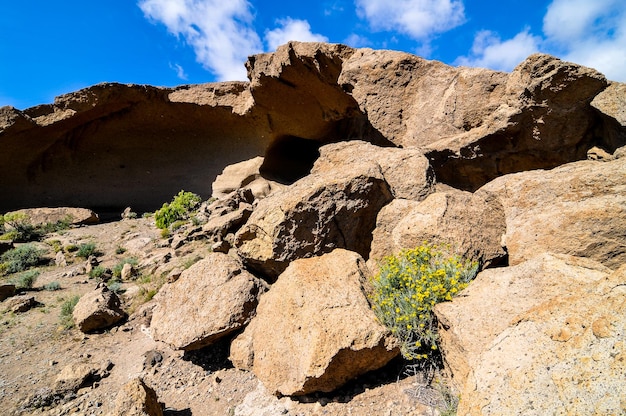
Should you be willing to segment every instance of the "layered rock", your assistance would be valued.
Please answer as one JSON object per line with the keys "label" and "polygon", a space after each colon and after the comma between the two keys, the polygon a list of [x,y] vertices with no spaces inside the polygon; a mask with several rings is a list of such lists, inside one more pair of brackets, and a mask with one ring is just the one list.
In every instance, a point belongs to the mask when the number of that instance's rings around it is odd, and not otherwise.
{"label": "layered rock", "polygon": [[155,297],[156,306],[153,311],[151,326],[151,333],[154,339],[168,343],[174,348],[188,350],[198,349],[208,345],[246,325],[254,315],[259,295],[266,290],[266,285],[257,278],[245,271],[238,260],[222,253],[211,253],[205,258],[184,271],[176,282],[165,286]]}
{"label": "layered rock", "polygon": [[549,171],[538,170],[503,176],[484,186],[480,192],[490,193],[500,200],[504,209],[506,220],[505,244],[508,250],[510,264],[516,264],[547,251],[591,258],[613,268],[626,263],[626,159],[621,158],[607,162],[585,161],[568,164]]}
{"label": "layered rock", "polygon": [[388,184],[384,179],[379,166],[373,163],[351,164],[321,173],[307,176],[283,191],[275,193],[260,201],[247,223],[236,234],[235,245],[247,265],[271,278],[275,278],[283,271],[291,261],[304,257],[309,257],[329,252],[337,248],[345,248],[356,252],[364,256],[368,256],[371,239],[370,234],[374,227],[378,211],[392,199]]}
{"label": "layered rock", "polygon": [[297,260],[291,263],[269,292],[261,298],[256,316],[245,330],[231,345],[231,360],[237,367],[251,369],[270,392],[285,395],[300,395],[318,391],[329,392],[355,377],[368,371],[380,368],[399,353],[389,338],[388,330],[379,323],[369,306],[365,293],[369,272],[363,259],[356,253],[340,249],[319,257]]}
{"label": "layered rock", "polygon": [[574,257],[545,255],[509,268],[488,270],[481,273],[459,298],[436,306],[435,310],[440,321],[442,345],[446,361],[461,389],[461,401],[458,414],[487,415],[522,413],[547,414],[558,408],[573,414],[617,414],[624,411],[626,390],[621,379],[626,369],[625,350],[621,335],[626,328],[624,293],[626,270],[624,266],[615,273],[595,261]]}
{"label": "layered rock", "polygon": [[448,246],[451,251],[465,258],[476,260],[483,267],[496,264],[507,255],[502,243],[502,238],[506,231],[505,215],[501,203],[492,195],[485,193],[472,193],[455,190],[444,192],[435,192],[421,202],[396,199],[382,209],[378,216],[368,263],[373,267],[375,262],[386,256],[427,243],[443,246]]}

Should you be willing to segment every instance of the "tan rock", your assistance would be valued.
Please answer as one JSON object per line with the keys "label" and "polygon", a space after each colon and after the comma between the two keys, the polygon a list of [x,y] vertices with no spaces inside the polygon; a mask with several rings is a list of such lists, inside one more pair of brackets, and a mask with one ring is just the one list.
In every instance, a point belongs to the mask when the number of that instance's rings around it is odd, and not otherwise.
{"label": "tan rock", "polygon": [[115,409],[109,416],[163,416],[163,406],[158,400],[157,394],[151,387],[147,386],[143,380],[139,378],[135,378],[126,383],[115,399]]}
{"label": "tan rock", "polygon": [[329,252],[336,248],[346,248],[367,257],[377,212],[393,198],[378,166],[375,162],[350,165],[308,176],[281,192],[275,193],[260,201],[247,223],[236,234],[235,245],[246,264],[271,278],[277,277],[287,266],[293,260]]}
{"label": "tan rock", "polygon": [[107,328],[117,323],[125,318],[126,314],[121,308],[121,302],[115,293],[109,290],[105,285],[101,284],[94,290],[82,296],[76,305],[73,312],[73,319],[78,329],[85,333]]}
{"label": "tan rock", "polygon": [[626,158],[606,162],[584,161],[564,165],[549,171],[538,170],[503,176],[484,186],[480,191],[494,194],[504,206],[507,227],[505,242],[509,255],[510,264],[517,264],[547,251],[591,258],[613,268],[618,267],[626,262],[626,244],[623,239],[626,234],[626,189],[624,185],[626,176]]}
{"label": "tan rock", "polygon": [[205,258],[184,271],[176,282],[165,286],[155,297],[156,306],[153,312],[151,327],[152,336],[156,340],[166,342],[176,349],[193,350],[209,345],[246,325],[254,315],[259,295],[267,289],[264,282],[245,271],[237,259],[221,253],[211,253]]}
{"label": "tan rock", "polygon": [[25,217],[31,225],[36,226],[44,225],[49,223],[54,224],[60,222],[68,221],[70,225],[93,224],[100,222],[97,214],[91,210],[83,208],[62,207],[60,208],[37,208],[25,209],[9,212],[12,214],[24,215]]}
{"label": "tan rock", "polygon": [[36,301],[34,296],[26,295],[18,295],[20,296],[15,296],[5,301],[2,305],[4,310],[9,311],[15,313],[22,313],[27,311],[38,305],[38,302]]}
{"label": "tan rock", "polygon": [[318,391],[329,392],[339,387],[349,380],[368,371],[380,368],[400,352],[388,337],[388,330],[378,322],[369,305],[364,293],[369,273],[362,258],[356,253],[339,249],[319,257],[293,261],[266,295],[261,298],[256,316],[245,330],[231,345],[231,361],[237,365],[243,364],[245,368],[250,368],[271,393],[286,395],[300,395]]}
{"label": "tan rock", "polygon": [[122,267],[120,274],[120,276],[121,280],[126,281],[131,279],[133,275],[134,271],[134,269],[133,265],[129,263],[125,263]]}
{"label": "tan rock", "polygon": [[[458,415],[548,414],[557,409],[568,414],[621,414],[626,398],[626,387],[623,382],[623,375],[626,370],[625,346],[621,335],[626,328],[626,305],[624,301],[626,276],[626,267],[612,273],[597,263],[584,259],[577,260],[544,256],[541,274],[530,269],[521,272],[535,261],[530,261],[509,269],[517,271],[510,275],[506,269],[495,270],[490,282],[482,276],[460,297],[447,304],[437,305],[438,316],[442,316],[440,306],[448,308],[442,323],[456,334],[459,348],[468,347],[466,354],[471,358],[470,371],[462,390]],[[450,311],[465,311],[466,318],[457,317],[445,323]],[[471,302],[477,306],[474,319],[467,317]],[[476,292],[482,287],[484,293]]]}
{"label": "tan rock", "polygon": [[378,216],[368,263],[373,269],[376,262],[387,256],[395,254],[404,249],[410,249],[426,243],[449,247],[451,251],[465,258],[476,260],[484,267],[496,263],[507,254],[501,243],[506,230],[503,207],[494,196],[484,193],[472,193],[455,190],[444,192],[435,192],[421,202],[396,199],[382,209]]}
{"label": "tan rock", "polygon": [[[263,180],[260,173],[260,169],[265,159],[259,156],[255,158],[230,165],[224,168],[221,174],[217,176],[215,180],[212,184],[212,197],[222,199],[231,193],[239,189],[246,187],[252,183],[258,181],[253,188],[257,191],[259,183]],[[271,181],[267,181],[267,187],[272,188]]]}
{"label": "tan rock", "polygon": [[600,112],[603,122],[601,125],[601,129],[598,133],[606,143],[605,148],[611,152],[618,148],[623,147],[626,143],[626,84],[616,82],[612,82],[607,88],[596,96],[591,103],[591,106]]}
{"label": "tan rock", "polygon": [[404,149],[385,147],[380,147],[361,141],[350,141],[326,145],[320,148],[320,157],[316,160],[311,173],[319,173],[334,169],[341,165],[360,164],[373,162],[379,165],[386,181],[389,185],[394,198],[398,198],[414,200],[422,200],[434,190],[434,174],[425,156],[420,152],[414,149]]}

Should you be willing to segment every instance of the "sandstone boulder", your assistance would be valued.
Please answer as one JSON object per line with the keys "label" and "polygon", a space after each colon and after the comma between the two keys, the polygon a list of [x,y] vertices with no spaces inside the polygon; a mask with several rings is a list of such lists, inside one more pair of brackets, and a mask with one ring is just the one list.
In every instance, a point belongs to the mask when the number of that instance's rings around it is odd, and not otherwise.
{"label": "sandstone boulder", "polygon": [[370,253],[369,265],[373,267],[375,262],[388,255],[395,254],[404,249],[410,249],[425,243],[449,246],[451,251],[463,257],[478,261],[481,266],[486,267],[500,261],[507,254],[501,243],[502,238],[506,231],[506,227],[503,207],[493,195],[482,193],[472,193],[454,190],[443,192],[435,192],[421,202],[396,199],[382,209],[378,216]]}
{"label": "sandstone boulder", "polygon": [[320,157],[316,160],[311,173],[318,173],[335,169],[339,166],[344,165],[369,163],[373,162],[379,165],[385,179],[389,186],[394,198],[421,200],[433,191],[434,185],[434,174],[426,157],[420,152],[414,149],[403,149],[377,146],[361,141],[350,141],[326,145],[320,148]]}
{"label": "sandstone boulder", "polygon": [[113,365],[109,360],[102,365],[98,366],[91,363],[73,363],[66,366],[60,371],[55,380],[54,390],[57,395],[63,395],[69,392],[77,392],[80,388],[92,385],[95,382],[109,375],[109,371]]}
{"label": "sandstone boulder", "polygon": [[153,312],[151,327],[152,336],[156,340],[165,342],[177,349],[191,350],[198,349],[211,344],[223,337],[245,326],[254,315],[259,295],[267,289],[265,283],[244,270],[242,265],[237,259],[221,253],[211,253],[205,258],[184,271],[176,282],[165,286],[155,297],[156,306]]}
{"label": "sandstone boulder", "polygon": [[3,307],[5,311],[9,311],[15,313],[22,313],[27,311],[40,304],[36,301],[34,296],[26,295],[21,295],[10,298],[3,303]]}
{"label": "sandstone boulder", "polygon": [[547,414],[557,409],[570,414],[619,414],[625,410],[626,390],[622,377],[626,368],[626,352],[622,335],[626,329],[626,308],[625,297],[626,267],[613,272],[593,260],[544,254],[540,257],[510,268],[483,271],[461,296],[450,302],[439,304],[435,309],[443,330],[441,334],[445,358],[461,388],[460,415]]}
{"label": "sandstone boulder", "polygon": [[262,198],[274,191],[281,188],[280,184],[266,179],[261,176],[260,170],[264,162],[264,158],[259,156],[255,158],[230,165],[224,168],[221,174],[217,176],[215,180],[212,184],[212,198],[223,199],[233,192],[243,188],[250,189],[256,199]]}
{"label": "sandstone boulder", "polygon": [[14,214],[23,215],[32,226],[41,226],[47,224],[55,224],[59,222],[67,222],[71,225],[88,225],[98,223],[99,219],[98,215],[90,209],[66,207],[59,208],[38,208],[24,209],[10,212],[9,214]]}
{"label": "sandstone boulder", "polygon": [[314,258],[297,260],[291,263],[269,292],[261,298],[256,316],[240,336],[234,340],[231,346],[231,361],[238,367],[251,369],[264,384],[267,389],[275,394],[298,395],[319,391],[330,392],[349,380],[369,371],[382,367],[400,352],[394,346],[387,329],[378,322],[364,294],[368,284],[369,272],[362,257],[353,252],[337,249],[330,253]]}
{"label": "sandstone boulder", "polygon": [[307,176],[283,191],[271,195],[260,201],[247,223],[236,234],[235,245],[246,264],[271,278],[276,278],[287,266],[293,260],[329,252],[336,248],[346,248],[367,257],[377,212],[393,198],[378,165],[374,163],[363,163],[350,165]]}
{"label": "sandstone boulder", "polygon": [[603,91],[596,96],[591,103],[591,106],[597,110],[601,115],[603,120],[599,133],[609,145],[605,147],[611,151],[626,144],[626,84],[622,83],[613,82]]}
{"label": "sandstone boulder", "polygon": [[146,385],[144,381],[139,378],[134,378],[123,386],[122,390],[119,392],[115,401],[115,408],[110,416],[163,416],[163,406],[158,400],[156,392],[150,387]]}
{"label": "sandstone boulder", "polygon": [[101,284],[94,290],[82,296],[76,305],[73,312],[73,319],[79,330],[86,333],[107,328],[117,323],[125,318],[126,314],[121,308],[120,300],[116,294],[108,289],[105,285]]}
{"label": "sandstone boulder", "polygon": [[591,258],[613,268],[618,267],[626,262],[626,158],[607,162],[583,161],[564,165],[549,171],[538,170],[503,176],[484,186],[480,192],[492,193],[503,205],[506,218],[505,244],[508,250],[510,264],[516,264],[547,251]]}
{"label": "sandstone boulder", "polygon": [[6,299],[15,295],[16,291],[16,287],[14,284],[8,283],[2,282],[4,283],[0,283],[0,301],[4,301]]}

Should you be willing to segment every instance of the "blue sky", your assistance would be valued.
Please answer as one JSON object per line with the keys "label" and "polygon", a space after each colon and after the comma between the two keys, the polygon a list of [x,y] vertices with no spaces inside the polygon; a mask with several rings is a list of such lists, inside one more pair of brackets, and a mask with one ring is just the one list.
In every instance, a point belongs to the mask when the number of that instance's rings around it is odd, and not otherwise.
{"label": "blue sky", "polygon": [[360,47],[401,50],[454,65],[477,66],[509,71],[532,52],[547,52],[564,59],[596,68],[613,80],[626,82],[626,9],[622,0],[324,0],[314,2],[281,2],[262,0],[29,0],[12,1],[5,0],[0,6],[0,105],[11,105],[20,109],[52,102],[55,96],[102,82],[117,82],[170,86],[245,78],[244,60],[251,54],[270,51],[289,40],[314,41],[318,40]]}

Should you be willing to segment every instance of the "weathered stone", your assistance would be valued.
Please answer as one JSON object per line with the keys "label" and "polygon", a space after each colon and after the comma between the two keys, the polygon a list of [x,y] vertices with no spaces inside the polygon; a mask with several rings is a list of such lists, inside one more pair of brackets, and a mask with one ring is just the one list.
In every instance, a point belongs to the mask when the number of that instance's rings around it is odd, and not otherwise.
{"label": "weathered stone", "polygon": [[591,260],[564,256],[544,255],[538,258],[507,269],[493,269],[482,272],[461,296],[450,302],[439,304],[435,309],[443,329],[441,333],[446,360],[462,390],[458,414],[485,415],[516,414],[548,414],[557,409],[574,414],[618,414],[624,411],[626,388],[622,380],[626,365],[626,351],[621,334],[626,330],[626,308],[625,297],[626,267],[614,272]]}
{"label": "weathered stone", "polygon": [[423,201],[419,202],[396,199],[382,209],[378,216],[368,263],[372,268],[375,262],[388,255],[395,254],[404,249],[410,249],[426,243],[449,247],[450,251],[466,258],[478,261],[481,266],[486,267],[501,260],[506,254],[501,242],[506,230],[504,211],[499,201],[492,195],[484,193],[472,193],[455,190],[444,192],[437,192],[430,195]]}
{"label": "weathered stone", "polygon": [[76,325],[81,332],[90,332],[110,327],[122,320],[126,317],[126,313],[121,309],[119,297],[104,285],[99,285],[96,289],[82,296],[76,305],[73,312],[73,318]]}
{"label": "weathered stone", "polygon": [[428,160],[422,153],[414,149],[404,149],[385,147],[380,147],[361,141],[350,141],[326,145],[320,148],[320,157],[316,160],[311,173],[319,173],[334,169],[341,165],[360,164],[373,162],[379,165],[386,182],[388,183],[394,198],[421,200],[433,191],[434,185],[434,173],[430,167]]}
{"label": "weathered stone", "polygon": [[[215,180],[212,184],[212,198],[223,199],[231,193],[245,187],[250,188],[255,196],[255,197],[264,196],[262,192],[259,196],[253,192],[260,190],[258,186],[253,187],[248,186],[256,181],[263,181],[260,171],[264,158],[259,156],[255,158],[234,164],[225,167],[221,174],[217,176]],[[266,181],[269,188],[273,187],[271,181]]]}
{"label": "weathered stone", "polygon": [[378,322],[364,294],[368,282],[369,272],[362,257],[353,252],[339,249],[320,257],[297,260],[291,263],[269,292],[261,298],[256,316],[245,330],[231,345],[231,360],[235,365],[251,369],[273,394],[293,395],[306,394],[318,391],[329,392],[339,387],[349,380],[371,370],[378,369],[400,353],[390,340],[388,330]]}
{"label": "weathered stone", "polygon": [[36,208],[24,209],[10,212],[9,214],[14,214],[23,215],[31,225],[38,226],[48,224],[54,224],[58,222],[67,222],[72,225],[91,224],[99,223],[99,218],[97,214],[91,210],[83,208],[78,208],[62,207],[60,208]]}
{"label": "weathered stone", "polygon": [[625,185],[626,171],[626,158],[606,162],[584,161],[567,164],[549,171],[538,170],[503,176],[484,186],[480,192],[492,193],[503,205],[506,218],[505,244],[508,251],[510,264],[516,264],[547,251],[591,258],[613,268],[618,267],[626,262],[626,189]]}
{"label": "weathered stone", "polygon": [[157,394],[151,387],[147,386],[143,380],[139,378],[135,378],[125,384],[118,394],[115,403],[115,407],[110,416],[163,416],[163,406],[158,400]]}
{"label": "weathered stone", "polygon": [[367,257],[377,212],[393,198],[378,165],[374,163],[364,163],[341,166],[336,169],[310,175],[281,192],[275,193],[260,201],[249,220],[236,235],[235,244],[246,264],[271,278],[277,277],[287,266],[293,260],[329,252],[336,248],[346,248]]}
{"label": "weathered stone", "polygon": [[6,283],[2,282],[4,283],[0,283],[0,301],[4,301],[6,299],[15,295],[16,291],[16,286],[10,283]]}
{"label": "weathered stone", "polygon": [[121,280],[125,281],[131,279],[135,271],[133,265],[129,263],[124,263],[121,270],[120,275]]}
{"label": "weathered stone", "polygon": [[254,210],[251,205],[246,203],[241,203],[237,210],[226,213],[223,215],[212,215],[209,219],[207,223],[203,225],[202,229],[203,233],[211,239],[218,241],[224,238],[227,234],[236,232],[248,219]]}
{"label": "weathered stone", "polygon": [[104,373],[101,368],[89,363],[74,363],[64,367],[57,376],[54,390],[58,393],[67,392],[76,392],[81,388],[91,384],[108,374]]}
{"label": "weathered stone", "polygon": [[22,313],[27,311],[38,305],[38,302],[36,301],[34,296],[26,295],[20,295],[7,300],[3,304],[4,310],[16,313]]}
{"label": "weathered stone", "polygon": [[265,283],[244,270],[242,265],[237,259],[221,253],[211,253],[205,258],[184,271],[176,282],[163,287],[155,297],[156,306],[153,312],[151,327],[153,339],[168,343],[176,349],[193,350],[209,345],[221,338],[245,326],[254,315],[259,295],[267,289]]}
{"label": "weathered stone", "polygon": [[55,265],[58,267],[66,267],[67,265],[67,260],[63,251],[58,251],[55,256]]}

